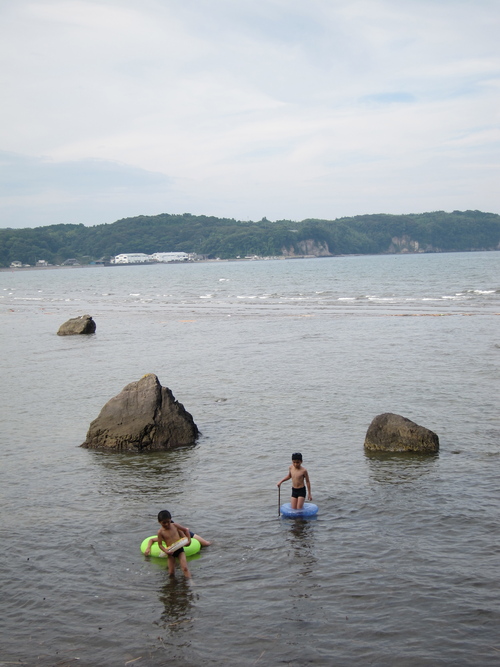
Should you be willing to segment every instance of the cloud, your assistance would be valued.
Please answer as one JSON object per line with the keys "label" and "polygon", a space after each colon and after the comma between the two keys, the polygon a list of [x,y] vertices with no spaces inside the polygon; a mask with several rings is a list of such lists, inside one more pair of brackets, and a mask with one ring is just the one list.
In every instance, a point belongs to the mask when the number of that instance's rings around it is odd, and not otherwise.
{"label": "cloud", "polygon": [[15,219],[16,206],[25,213],[38,196],[34,218],[49,217],[58,191],[67,203],[63,212],[92,225],[102,217],[186,211],[241,218],[334,217],[372,211],[407,212],[440,208],[500,209],[500,196],[487,185],[498,172],[497,110],[500,102],[500,50],[494,1],[436,0],[339,0],[335,2],[287,0],[144,0],[140,5],[131,0],[5,1],[0,9],[0,68],[5,94],[0,113],[0,149],[12,155],[0,198],[5,222]]}
{"label": "cloud", "polygon": [[131,189],[137,191],[165,189],[172,181],[162,174],[148,172],[132,166],[94,159],[87,159],[70,162],[59,162],[49,159],[19,155],[0,151],[0,196],[32,196],[50,190],[77,196],[91,194],[96,196],[113,191],[120,193]]}
{"label": "cloud", "polygon": [[360,101],[369,104],[383,105],[388,104],[414,103],[417,99],[411,94],[403,92],[394,92],[390,93],[378,93],[362,97]]}
{"label": "cloud", "polygon": [[92,222],[106,221],[99,209],[117,209],[118,200],[123,210],[123,216],[129,215],[125,206],[130,206],[138,215],[137,202],[146,205],[149,200],[167,199],[173,181],[165,175],[148,171],[132,166],[96,159],[85,159],[68,162],[9,153],[0,151],[0,214],[4,221],[4,226],[29,226],[43,224],[71,223],[80,222],[92,211]]}

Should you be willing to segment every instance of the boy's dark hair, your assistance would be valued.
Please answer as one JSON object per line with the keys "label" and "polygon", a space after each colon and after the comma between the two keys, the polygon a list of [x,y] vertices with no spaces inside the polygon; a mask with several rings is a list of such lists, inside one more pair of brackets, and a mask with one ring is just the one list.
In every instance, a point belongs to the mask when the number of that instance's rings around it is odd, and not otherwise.
{"label": "boy's dark hair", "polygon": [[298,460],[302,461],[302,454],[300,453],[293,453],[291,459],[292,457],[292,461],[294,460]]}
{"label": "boy's dark hair", "polygon": [[172,519],[171,514],[170,512],[166,510],[163,510],[158,513],[158,521],[160,522]]}

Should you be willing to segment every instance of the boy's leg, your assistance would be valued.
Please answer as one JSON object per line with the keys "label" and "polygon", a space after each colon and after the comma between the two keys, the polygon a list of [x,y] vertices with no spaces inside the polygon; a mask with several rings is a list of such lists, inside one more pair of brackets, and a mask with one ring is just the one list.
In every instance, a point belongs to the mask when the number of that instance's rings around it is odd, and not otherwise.
{"label": "boy's leg", "polygon": [[175,575],[175,558],[171,555],[169,553],[168,558],[168,569],[170,577]]}
{"label": "boy's leg", "polygon": [[185,552],[181,552],[178,557],[179,558],[179,562],[184,574],[187,578],[191,578],[190,572],[188,568],[186,556]]}
{"label": "boy's leg", "polygon": [[203,546],[208,546],[212,543],[210,541],[206,540],[200,536],[196,534],[194,534],[193,537],[199,541],[202,547]]}
{"label": "boy's leg", "polygon": [[292,496],[290,500],[291,508],[299,510],[303,508],[305,500],[305,488],[304,491],[304,495],[301,495],[301,490],[295,491],[295,488],[292,492]]}

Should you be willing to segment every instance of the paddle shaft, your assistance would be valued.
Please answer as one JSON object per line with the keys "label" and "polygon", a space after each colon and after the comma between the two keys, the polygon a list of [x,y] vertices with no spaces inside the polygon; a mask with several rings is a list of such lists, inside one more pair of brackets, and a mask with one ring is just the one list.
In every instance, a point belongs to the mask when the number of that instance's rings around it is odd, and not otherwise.
{"label": "paddle shaft", "polygon": [[278,486],[278,516],[280,516],[280,486]]}

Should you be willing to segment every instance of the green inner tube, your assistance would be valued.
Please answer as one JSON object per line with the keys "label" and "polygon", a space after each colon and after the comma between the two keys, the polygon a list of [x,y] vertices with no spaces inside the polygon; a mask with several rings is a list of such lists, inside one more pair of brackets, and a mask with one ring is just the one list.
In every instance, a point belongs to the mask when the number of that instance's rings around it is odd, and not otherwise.
{"label": "green inner tube", "polygon": [[[184,546],[184,551],[187,556],[191,556],[196,554],[201,550],[201,545],[199,541],[195,538],[191,538],[191,542],[188,546]],[[150,555],[154,557],[168,557],[160,549],[157,542],[154,542],[151,548]],[[140,548],[142,553],[144,553],[147,547],[149,540],[158,537],[154,534],[153,536],[145,538],[141,544]],[[166,547],[165,543],[162,544]]]}

